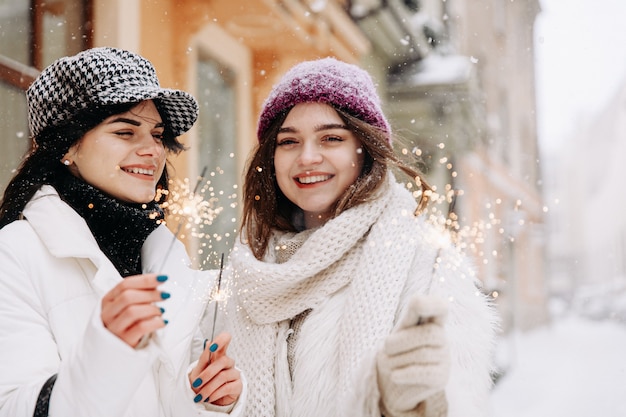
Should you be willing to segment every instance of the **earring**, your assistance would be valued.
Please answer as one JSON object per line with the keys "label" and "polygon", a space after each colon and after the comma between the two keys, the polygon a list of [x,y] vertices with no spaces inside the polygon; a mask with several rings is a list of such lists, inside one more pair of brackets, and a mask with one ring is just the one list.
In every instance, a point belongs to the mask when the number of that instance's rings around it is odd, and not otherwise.
{"label": "earring", "polygon": [[71,165],[71,161],[69,159],[65,159],[64,161],[63,159],[63,163],[66,167],[67,166]]}

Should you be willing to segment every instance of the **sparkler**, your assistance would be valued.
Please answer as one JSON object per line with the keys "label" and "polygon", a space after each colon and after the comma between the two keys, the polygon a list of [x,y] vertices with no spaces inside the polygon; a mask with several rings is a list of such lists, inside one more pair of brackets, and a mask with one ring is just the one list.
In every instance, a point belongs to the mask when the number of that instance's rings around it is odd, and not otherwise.
{"label": "sparkler", "polygon": [[[485,244],[495,245],[504,244],[504,240],[500,240],[497,235],[504,237],[507,233],[501,219],[497,217],[498,211],[511,210],[506,207],[512,203],[510,198],[496,198],[491,202],[486,201],[484,209],[490,210],[487,219],[478,219],[469,224],[461,224],[461,220],[452,209],[457,196],[463,196],[464,190],[455,188],[455,180],[458,174],[454,166],[452,158],[445,155],[432,163],[438,163],[444,169],[449,171],[450,181],[439,191],[436,185],[431,184],[432,190],[424,191],[424,195],[429,201],[429,207],[424,211],[430,223],[440,228],[449,230],[449,236],[456,247],[463,252],[468,252],[481,264],[485,265],[490,262],[489,255],[495,258],[498,253],[495,249],[490,254],[484,252],[483,248]],[[410,190],[416,199],[423,197],[418,177],[416,183],[406,182],[406,188]],[[411,150],[406,148],[401,150],[403,155],[415,155],[417,160],[413,159],[411,162],[421,163],[422,151],[416,147]],[[473,205],[468,212],[475,215],[479,209],[473,200],[468,201]],[[518,211],[522,201],[516,200],[513,210]],[[444,143],[440,143],[436,146],[442,150],[446,147]],[[447,216],[443,206],[449,203]],[[514,237],[510,236],[507,240],[514,241]]]}
{"label": "sparkler", "polygon": [[[227,221],[224,221],[214,229],[210,229],[218,216],[228,213],[235,214],[226,207],[228,200],[237,200],[237,193],[223,195],[224,191],[217,189],[214,185],[225,186],[227,181],[215,177],[225,173],[219,167],[214,171],[207,171],[206,180],[198,182],[193,191],[189,178],[170,180],[169,189],[161,191],[168,196],[161,206],[168,211],[168,220],[178,223],[177,238],[183,241],[187,238],[194,238],[188,242],[189,254],[193,264],[201,269],[205,266],[214,252],[207,252],[204,258],[200,259],[205,251],[213,248],[213,243],[218,245],[222,238],[217,232],[221,231],[229,238],[228,230],[224,230]],[[234,208],[237,202],[231,202],[229,207]],[[215,251],[217,263],[220,251]]]}
{"label": "sparkler", "polygon": [[[213,296],[214,302],[214,310],[213,321],[210,340],[213,341],[215,332],[216,322],[217,315],[220,295],[220,291],[222,275],[224,262],[224,253],[222,253],[221,258],[219,271],[217,283],[217,288],[214,298]],[[209,363],[210,359],[212,351],[210,351],[209,356]]]}
{"label": "sparkler", "polygon": [[[429,295],[436,272],[439,267],[441,254],[443,248],[443,244],[440,244],[436,253],[433,263],[431,275],[424,295]],[[456,194],[453,193],[451,197],[450,202],[448,208],[447,218],[450,219],[454,217],[454,209],[456,201]],[[426,322],[426,317],[419,317],[416,325],[420,325]],[[450,228],[451,223],[446,222],[446,229]]]}

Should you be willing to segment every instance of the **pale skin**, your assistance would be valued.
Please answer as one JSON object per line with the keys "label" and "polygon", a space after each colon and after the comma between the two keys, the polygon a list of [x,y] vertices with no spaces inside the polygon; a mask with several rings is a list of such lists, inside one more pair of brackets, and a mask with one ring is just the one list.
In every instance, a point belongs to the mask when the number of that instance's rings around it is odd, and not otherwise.
{"label": "pale skin", "polygon": [[70,161],[69,169],[73,174],[109,195],[122,201],[134,203],[146,203],[154,198],[157,183],[164,169],[166,160],[166,150],[161,140],[164,129],[160,116],[153,101],[146,101],[139,104],[128,112],[110,117],[85,134],[83,138],[71,147],[64,157],[64,161]]}
{"label": "pale skin", "polygon": [[[109,117],[87,133],[65,153],[63,161],[74,175],[114,198],[131,203],[148,203],[154,198],[158,181],[165,169],[166,151],[162,139],[164,128],[162,119],[153,102],[149,100],[140,103],[128,112]],[[166,300],[169,295],[159,290],[159,285],[164,282],[157,279],[157,274],[141,274],[126,277],[103,297],[101,305],[101,317],[104,327],[134,349],[144,337],[166,326],[161,309],[154,303]],[[195,393],[217,405],[229,405],[237,400],[243,389],[240,373],[234,366],[234,361],[225,354],[231,337],[223,332],[207,345],[196,366],[189,374],[190,384],[200,378],[204,382],[192,388]],[[219,348],[211,354],[209,348],[213,342]]]}
{"label": "pale skin", "polygon": [[280,129],[276,139],[276,148],[274,158],[274,164],[278,186],[288,199],[302,210],[305,216],[305,228],[321,227],[332,215],[333,207],[349,186],[355,182],[362,170],[364,157],[359,140],[347,127],[338,114],[330,105],[314,102],[298,104],[291,109]]}

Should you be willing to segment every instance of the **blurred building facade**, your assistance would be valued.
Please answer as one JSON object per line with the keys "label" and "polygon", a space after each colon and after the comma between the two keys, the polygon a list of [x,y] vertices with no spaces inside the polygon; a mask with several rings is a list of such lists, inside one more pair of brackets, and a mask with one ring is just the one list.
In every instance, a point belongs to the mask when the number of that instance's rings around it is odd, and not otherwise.
{"label": "blurred building facade", "polygon": [[550,154],[546,160],[550,182],[547,186],[553,199],[550,203],[548,222],[551,238],[549,246],[550,272],[550,292],[565,301],[578,312],[596,318],[613,318],[626,321],[626,219],[623,214],[623,209],[626,205],[626,196],[622,191],[626,170],[623,159],[626,149],[626,142],[623,138],[626,134],[626,77],[607,105],[596,114],[582,121],[568,140],[568,145],[556,154]]}
{"label": "blurred building facade", "polygon": [[428,176],[442,194],[450,194],[450,189],[457,190],[454,210],[460,218],[462,241],[470,247],[475,255],[486,289],[498,297],[505,328],[528,328],[547,320],[546,299],[546,250],[539,153],[536,128],[534,62],[534,22],[540,10],[537,0],[506,2],[495,0],[401,1],[354,0],[352,4],[353,16],[373,44],[372,52],[363,58],[364,66],[376,75],[386,98],[386,108],[394,126],[409,143],[420,150]]}
{"label": "blurred building facade", "polygon": [[[533,65],[533,24],[539,9],[536,0],[503,1],[499,0],[118,0],[5,0],[0,5],[0,122],[5,135],[0,146],[0,179],[5,185],[29,144],[23,92],[39,71],[55,59],[94,46],[116,46],[137,52],[154,62],[162,86],[184,89],[197,96],[202,110],[198,124],[182,138],[190,150],[171,160],[175,177],[195,179],[205,166],[216,176],[209,191],[221,199],[226,209],[206,240],[212,242],[212,252],[227,251],[234,238],[239,212],[236,197],[247,157],[255,142],[255,124],[260,105],[275,81],[294,63],[329,55],[365,67],[378,82],[383,104],[395,130],[421,152],[428,178],[442,194],[456,194],[454,211],[466,233],[465,241],[474,254],[486,289],[497,296],[506,327],[529,327],[545,320],[543,222],[535,117]],[[199,238],[187,240],[192,253],[204,244]]]}

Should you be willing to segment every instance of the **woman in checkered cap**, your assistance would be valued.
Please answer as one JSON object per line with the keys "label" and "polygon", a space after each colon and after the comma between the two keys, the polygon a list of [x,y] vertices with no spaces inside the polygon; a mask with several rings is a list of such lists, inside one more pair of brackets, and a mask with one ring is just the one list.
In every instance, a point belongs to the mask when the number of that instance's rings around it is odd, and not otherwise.
{"label": "woman in checkered cap", "polygon": [[163,223],[164,214],[155,198],[158,189],[167,190],[166,156],[184,149],[177,137],[193,127],[199,109],[194,98],[185,92],[161,88],[151,63],[138,55],[114,48],[96,48],[59,60],[46,68],[28,89],[29,122],[34,145],[7,187],[0,208],[0,380],[0,416],[193,416],[243,415],[242,378],[226,351],[231,337],[225,332],[209,342],[200,338],[198,324],[204,310],[215,274],[190,270],[185,250]]}
{"label": "woman in checkered cap", "polygon": [[[485,415],[490,387],[490,360],[496,317],[485,296],[477,288],[477,280],[467,258],[418,212],[428,200],[429,189],[419,172],[400,161],[391,148],[391,131],[370,76],[361,68],[330,58],[298,63],[276,84],[263,105],[258,124],[258,144],[245,175],[242,232],[233,249],[226,273],[234,291],[229,302],[229,329],[233,336],[230,352],[248,379],[247,417],[344,417],[452,416],[475,417]],[[415,196],[395,180],[390,168],[400,168],[417,183]]]}

